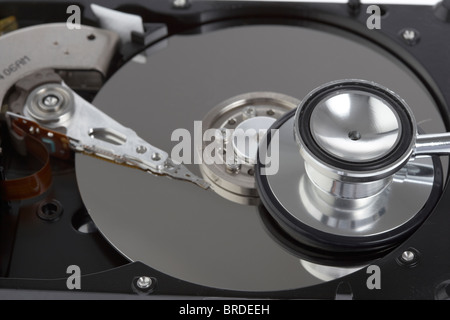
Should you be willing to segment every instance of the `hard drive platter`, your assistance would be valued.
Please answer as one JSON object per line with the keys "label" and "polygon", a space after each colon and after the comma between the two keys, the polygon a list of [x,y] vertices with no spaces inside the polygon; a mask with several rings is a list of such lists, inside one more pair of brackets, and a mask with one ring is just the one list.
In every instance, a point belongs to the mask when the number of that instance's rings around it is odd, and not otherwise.
{"label": "hard drive platter", "polygon": [[[165,150],[171,150],[175,144],[170,139],[173,130],[183,127],[193,132],[194,121],[200,121],[215,105],[236,95],[257,91],[275,91],[301,99],[312,89],[328,80],[352,78],[370,79],[385,84],[419,107],[434,104],[416,78],[399,64],[353,40],[314,29],[297,26],[258,25],[254,26],[238,26],[196,35],[179,35],[168,38],[166,47],[149,55],[146,65],[131,61],[118,71],[105,85],[94,100],[96,106],[136,130],[144,138]],[[162,177],[149,177],[131,169],[118,167],[84,155],[76,155],[77,178],[83,200],[93,220],[109,241],[131,259],[141,261],[180,279],[195,283],[224,289],[268,291],[310,286],[319,282],[304,269],[298,258],[289,254],[273,241],[262,225],[257,207],[237,204],[189,184],[169,180]],[[417,119],[434,130],[445,130],[436,107],[415,112]]]}
{"label": "hard drive platter", "polygon": [[[448,80],[445,55],[450,45],[443,36],[449,27],[444,9],[450,8],[447,0],[435,6],[379,5],[381,29],[369,27],[370,7],[357,1],[340,4],[204,1],[160,1],[152,3],[83,3],[82,25],[79,30],[69,30],[64,0],[50,8],[59,14],[37,23],[26,1],[0,3],[0,20],[15,13],[20,29],[0,36],[0,47],[18,44],[2,56],[14,63],[0,72],[2,106],[2,193],[0,290],[11,295],[11,288],[58,291],[74,290],[67,286],[68,266],[80,266],[82,292],[128,294],[149,298],[157,296],[283,298],[448,298],[448,258],[445,231],[446,186],[448,167]],[[368,278],[373,266],[381,270],[382,288],[370,287]],[[244,145],[239,145],[240,129],[267,134],[246,136]],[[269,162],[277,157],[279,168],[272,174],[264,174]],[[39,33],[45,34],[37,45],[42,55],[28,50]],[[218,147],[210,157],[224,162],[210,164],[205,156],[209,146]],[[24,154],[32,155],[43,161],[30,161]],[[125,29],[134,21],[139,30]],[[48,162],[39,146],[46,146]],[[31,42],[21,50],[18,42]]]}

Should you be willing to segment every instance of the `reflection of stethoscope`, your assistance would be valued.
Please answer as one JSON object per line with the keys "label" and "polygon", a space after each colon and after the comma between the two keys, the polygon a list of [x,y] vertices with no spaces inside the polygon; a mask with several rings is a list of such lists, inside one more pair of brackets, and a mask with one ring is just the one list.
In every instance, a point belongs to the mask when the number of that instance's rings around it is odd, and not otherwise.
{"label": "reflection of stethoscope", "polygon": [[450,133],[426,135],[419,134],[415,119],[407,103],[390,90],[372,82],[360,80],[342,80],[329,83],[311,92],[302,102],[296,111],[291,112],[274,124],[271,129],[277,129],[277,138],[269,132],[265,141],[266,147],[277,142],[280,157],[278,173],[271,175],[263,175],[265,153],[261,153],[256,174],[259,193],[266,208],[283,229],[295,238],[311,246],[334,251],[370,250],[388,247],[403,239],[421,223],[431,211],[440,195],[443,180],[441,164],[437,156],[450,153]]}
{"label": "reflection of stethoscope", "polygon": [[328,266],[317,264],[304,260],[300,260],[300,264],[312,275],[318,279],[324,281],[329,281],[341,278],[345,276],[355,272],[363,268],[363,266],[347,267],[340,267]]}
{"label": "reflection of stethoscope", "polygon": [[299,259],[300,264],[309,274],[322,281],[328,281],[340,278],[357,271],[370,264],[370,262],[384,255],[387,252],[375,252],[367,254],[341,254],[322,252],[316,250],[312,250],[298,242],[286,233],[275,223],[270,215],[264,207],[263,205],[258,206],[261,219],[266,230],[273,240],[281,246],[285,250]]}

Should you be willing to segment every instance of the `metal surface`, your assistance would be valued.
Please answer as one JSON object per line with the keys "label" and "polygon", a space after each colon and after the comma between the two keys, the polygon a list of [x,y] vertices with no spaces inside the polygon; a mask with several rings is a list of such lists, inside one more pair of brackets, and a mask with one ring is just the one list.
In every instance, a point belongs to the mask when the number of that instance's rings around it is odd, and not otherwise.
{"label": "metal surface", "polygon": [[406,251],[402,253],[401,259],[406,262],[410,262],[414,260],[415,259],[415,255],[414,252],[410,251]]}
{"label": "metal surface", "polygon": [[275,175],[267,176],[271,191],[279,204],[284,208],[296,219],[317,230],[336,235],[350,237],[365,237],[387,233],[401,226],[410,220],[420,211],[427,201],[431,193],[434,179],[434,172],[431,158],[425,157],[411,161],[399,173],[394,176],[391,184],[379,194],[374,196],[357,200],[352,199],[348,200],[337,197],[324,198],[320,191],[311,184],[306,172],[304,162],[297,156],[299,148],[292,134],[295,119],[291,118],[280,127],[280,171]]}
{"label": "metal surface", "polygon": [[[373,93],[363,91],[341,89],[338,87],[315,105],[308,123],[304,123],[301,125],[309,127],[316,143],[321,149],[335,157],[351,162],[363,163],[379,159],[387,156],[401,140],[411,140],[411,155],[450,155],[450,133],[412,135],[410,139],[404,136],[398,114],[398,106],[391,105],[380,97]],[[367,81],[359,80],[344,80],[327,84],[315,90],[310,96],[322,89],[347,82],[367,84]],[[411,122],[416,120],[407,104],[403,102],[403,107],[407,112]],[[373,83],[368,83],[387,94],[395,94],[388,89]],[[302,138],[297,129],[295,131],[301,145]],[[300,119],[302,105],[295,118]],[[333,171],[331,163],[329,171]],[[302,144],[300,148],[307,149]],[[417,127],[414,122],[413,128]]]}
{"label": "metal surface", "polygon": [[150,277],[144,276],[140,276],[142,277],[139,277],[136,284],[141,289],[147,289],[151,287],[152,283],[152,279]]}
{"label": "metal surface", "polygon": [[[273,122],[287,112],[297,107],[300,101],[292,97],[282,94],[271,92],[251,92],[233,97],[219,104],[207,114],[203,120],[203,135],[209,129],[216,130],[214,143],[204,142],[197,152],[205,160],[200,166],[203,177],[209,182],[215,192],[227,199],[242,204],[255,205],[259,203],[259,199],[256,188],[253,167],[256,162],[257,151],[259,142]],[[219,151],[223,161],[217,161],[216,155],[211,155],[207,150],[214,145]]]}
{"label": "metal surface", "polygon": [[55,128],[62,126],[71,118],[74,112],[74,97],[71,90],[58,84],[48,84],[36,88],[29,95],[24,108],[24,115],[43,123],[50,127]]}
{"label": "metal surface", "polygon": [[131,41],[132,36],[132,32],[135,32],[143,34],[144,32],[144,28],[142,19],[141,15],[129,14],[119,11],[110,9],[106,7],[100,6],[96,4],[91,4],[91,9],[99,21],[100,27],[103,29],[110,30],[116,33],[120,36],[122,43],[127,43]]}
{"label": "metal surface", "polygon": [[423,155],[430,155],[434,154],[441,155],[450,155],[450,133],[446,133],[444,134],[430,134],[418,135],[416,140],[416,144],[414,152],[414,155],[418,156]]}
{"label": "metal surface", "polygon": [[[131,129],[125,127],[86,101],[75,93],[73,93],[74,97],[75,112],[70,122],[66,127],[66,134],[71,140],[73,148],[78,151],[91,152],[98,156],[120,163],[128,163],[132,165],[157,172],[164,164],[168,157],[167,153],[159,149],[154,147],[142,139]],[[147,151],[144,155],[141,152],[143,146]]]}
{"label": "metal surface", "polygon": [[[392,175],[399,171],[412,155],[442,155],[449,151],[450,134],[441,134],[418,136],[421,140],[416,144],[417,132],[415,118],[406,102],[389,89],[375,83],[362,80],[340,80],[321,86],[309,94],[296,112],[293,130],[299,144],[299,150],[305,161],[305,168],[309,181],[301,184],[310,184],[302,189],[314,189],[318,197],[337,209],[349,210],[361,208],[360,201],[367,205],[369,201],[360,199],[371,197],[371,203],[378,203],[386,194],[385,190],[392,182]],[[308,140],[309,132],[320,149],[332,157],[324,160]],[[367,212],[378,212],[384,205],[378,204],[375,208],[363,209]],[[334,161],[335,157],[355,166],[343,167],[341,163]],[[320,201],[312,200],[308,207],[321,207]],[[371,161],[383,160],[377,168],[371,167]],[[357,169],[356,164],[366,165],[368,169]],[[309,113],[308,109],[312,110],[310,116],[304,115]],[[402,120],[401,112],[406,112]],[[315,198],[310,195],[308,199]],[[380,199],[375,199],[378,195]]]}
{"label": "metal surface", "polygon": [[[367,15],[363,14],[368,6],[355,1],[347,4],[297,3],[267,3],[241,2],[238,7],[234,2],[227,1],[217,2],[212,1],[196,2],[187,10],[172,10],[165,0],[137,1],[140,7],[156,14],[169,23],[171,28],[195,26],[200,21],[220,20],[228,22],[235,18],[239,20],[245,17],[291,17],[303,23],[310,19],[323,21],[358,34],[362,33],[403,58],[425,78],[444,109],[450,100],[449,81],[447,71],[450,62],[446,58],[450,44],[446,39],[450,26],[445,7],[445,15],[437,17],[437,8],[444,8],[442,4],[436,8],[419,6],[383,5],[382,29],[376,32],[369,30],[365,27]],[[321,299],[333,299],[342,294],[343,283],[351,290],[348,296],[357,299],[448,299],[449,242],[441,240],[448,235],[448,218],[449,196],[444,195],[433,217],[402,248],[376,262],[382,269],[382,290],[367,290],[366,281],[368,276],[365,269],[342,280],[336,280],[317,287],[271,293],[261,292],[258,297]],[[59,264],[69,251],[72,262],[77,248],[84,248],[79,256],[81,260],[85,259],[89,266],[98,261],[98,255],[86,255],[86,251],[95,246],[99,241],[72,245],[66,228],[59,228],[66,232],[57,236],[45,229],[38,235],[31,233],[22,246],[16,245],[14,252],[18,263],[10,270],[15,271],[18,266],[26,264],[28,270],[33,270],[35,278],[42,278],[37,270],[53,274],[63,270],[60,278],[64,278],[64,264]],[[58,0],[35,6],[30,10],[30,0],[19,0],[0,4],[3,15],[15,14],[26,23],[31,22],[60,20],[64,22],[67,18],[65,0]],[[96,273],[92,276],[82,276],[83,291],[120,292],[131,292],[130,279],[140,274],[154,274],[147,269],[137,271],[133,269],[126,273]],[[67,291],[65,279],[60,280],[57,286],[50,281],[10,279],[0,279],[2,287],[34,289],[24,293],[29,297],[52,297],[51,291],[43,292],[38,289]],[[180,291],[197,296],[199,292],[214,297],[220,296],[221,291],[189,286],[174,278],[170,283],[161,283],[162,292],[177,295]],[[400,268],[395,258],[412,244],[426,253],[426,262],[410,269]],[[422,41],[415,47],[404,46],[398,30],[405,26],[420,29]],[[31,251],[37,256],[36,250],[29,250],[31,244],[36,248],[43,242],[41,259],[24,260]],[[123,0],[96,0],[101,4],[111,7],[123,6]],[[22,219],[25,232],[20,234],[19,241],[30,231],[30,219]],[[24,290],[4,290],[3,296],[20,296]],[[64,240],[64,252],[60,255],[53,253],[61,247],[60,242],[54,242],[55,238]],[[367,66],[355,58],[353,69]],[[373,63],[385,72],[390,72],[377,62],[367,61],[367,65]],[[90,1],[80,0],[80,5],[87,9]],[[431,107],[422,104],[423,111],[434,111]],[[434,132],[432,120],[426,132]],[[350,57],[358,56],[359,52],[347,52]],[[76,293],[67,293],[63,298],[69,298]],[[422,121],[428,118],[426,114],[418,119]],[[244,296],[233,291],[232,296]],[[150,297],[161,298],[159,289],[157,295]],[[312,72],[307,77],[317,78]],[[91,16],[88,9],[82,13]],[[312,84],[307,91],[321,82]],[[303,51],[299,56],[309,55]],[[42,260],[47,251],[49,256]],[[328,80],[320,79],[322,83]],[[84,274],[87,268],[82,268]]]}
{"label": "metal surface", "polygon": [[[142,137],[169,151],[175,143],[170,143],[170,136],[175,128],[192,128],[193,120],[201,120],[214,105],[239,94],[263,90],[279,92],[295,97],[303,97],[312,89],[333,79],[352,78],[370,79],[387,86],[412,103],[414,113],[424,129],[429,132],[444,131],[443,122],[428,93],[412,74],[401,67],[401,63],[364,46],[364,41],[355,42],[338,36],[304,28],[276,26],[249,26],[222,30],[203,35],[175,36],[169,39],[168,47],[150,56],[146,65],[128,63],[107,83],[95,100],[94,104],[125,125],[136,129]],[[221,288],[245,289],[259,291],[305,287],[321,282],[310,274],[299,262],[298,258],[278,246],[266,232],[255,207],[235,204],[211,192],[205,192],[187,184],[175,184],[163,178],[151,179],[132,170],[106,163],[78,154],[76,160],[78,183],[83,199],[92,217],[105,236],[120,250],[133,260],[139,260],[170,275],[196,283]],[[410,209],[409,202],[415,195],[410,193],[400,213]],[[364,272],[363,277],[364,292],[367,276]],[[136,103],[128,104],[131,96]],[[191,166],[193,173],[199,169]],[[167,194],[177,194],[175,199]]]}
{"label": "metal surface", "polygon": [[172,0],[173,6],[176,8],[187,8],[185,7],[189,6],[189,1],[191,0]]}
{"label": "metal surface", "polygon": [[[296,113],[293,129],[302,157],[308,165],[314,168],[316,172],[332,180],[354,183],[377,182],[391,176],[408,162],[413,152],[417,131],[417,125],[414,116],[406,102],[398,94],[384,86],[372,81],[355,79],[349,80],[344,79],[330,82],[322,85],[312,91],[305,97]],[[323,159],[313,145],[308,144],[306,137],[310,133],[325,153],[330,153],[336,158],[347,162],[343,164],[329,159]],[[378,167],[367,167],[363,165],[381,159],[382,161]],[[326,90],[326,97],[316,105],[314,101]],[[310,120],[305,115],[306,108],[313,108]],[[398,145],[404,146],[396,151],[396,155],[387,156]],[[406,114],[401,127],[399,114],[402,111]],[[349,92],[349,88],[357,88],[357,94],[353,89]],[[361,170],[356,164],[363,164]],[[338,99],[333,99],[333,94],[337,95]],[[393,101],[389,103],[383,99],[389,99]],[[366,196],[372,195],[365,190]],[[321,121],[326,121],[326,125],[322,125]],[[349,102],[350,97],[355,100]],[[315,112],[318,105],[319,111]],[[361,190],[365,186],[361,184]]]}
{"label": "metal surface", "polygon": [[[9,49],[0,52],[0,60],[3,64],[0,68],[3,73],[4,78],[1,82],[0,89],[0,103],[2,103],[8,90],[18,81],[27,75],[43,69],[50,68],[65,70],[95,70],[106,76],[112,58],[120,38],[114,33],[106,30],[84,26],[77,30],[69,30],[65,23],[41,25],[22,29],[5,35],[0,38],[0,47]],[[93,41],[88,38],[92,34],[96,35]]]}
{"label": "metal surface", "polygon": [[329,281],[341,278],[357,271],[363,268],[365,266],[343,267],[338,267],[322,265],[314,263],[304,260],[300,260],[301,265],[311,273],[315,277],[323,281]]}
{"label": "metal surface", "polygon": [[343,91],[337,91],[322,99],[315,107],[310,120],[310,129],[317,144],[326,152],[341,159],[352,162],[366,162],[384,157],[394,148],[401,136],[402,129],[395,110],[386,101],[362,91],[347,90]]}
{"label": "metal surface", "polygon": [[330,194],[331,197],[339,197],[345,199],[359,199],[374,196],[383,191],[392,181],[393,177],[391,176],[379,180],[367,182],[349,182],[331,178],[328,177],[314,167],[305,162],[305,170],[309,179],[312,184],[323,192]]}
{"label": "metal surface", "polygon": [[[260,116],[245,120],[237,126],[233,133],[233,138],[232,142],[235,155],[242,162],[252,165],[256,164],[257,160],[257,154],[259,142],[267,131],[276,120],[277,119],[264,116]],[[249,109],[247,109],[244,114],[249,114]]]}
{"label": "metal surface", "polygon": [[400,31],[400,35],[407,45],[412,46],[417,45],[420,40],[420,34],[418,30],[413,29],[409,28],[406,28]]}
{"label": "metal surface", "polygon": [[[204,189],[208,189],[208,183],[196,176],[183,165],[174,163],[165,151],[158,149],[142,139],[133,130],[122,125],[89,103],[64,84],[47,84],[39,87],[30,93],[24,109],[25,116],[40,125],[66,135],[70,142],[70,146],[73,150],[93,155],[116,163],[134,167],[154,174],[168,176],[174,179],[192,182]],[[51,100],[58,101],[57,105],[51,108],[45,106],[44,100],[50,96],[55,98]],[[20,117],[8,112],[9,117]],[[47,139],[53,139],[50,135]]]}
{"label": "metal surface", "polygon": [[[413,152],[417,130],[414,116],[406,103],[397,95],[385,87],[368,80],[338,80],[321,86],[309,94],[296,112],[293,129],[302,156],[305,162],[305,168],[308,178],[306,190],[315,189],[315,193],[330,206],[338,205],[338,210],[360,209],[361,203],[368,206],[368,200],[359,199],[371,198],[370,203],[378,203],[375,207],[365,211],[376,213],[383,206],[375,196],[386,197],[382,194],[392,182],[392,176],[406,164]],[[322,152],[331,156],[324,158]],[[308,207],[314,207],[315,200]],[[315,207],[321,207],[320,200]],[[309,141],[310,134],[314,141]]]}

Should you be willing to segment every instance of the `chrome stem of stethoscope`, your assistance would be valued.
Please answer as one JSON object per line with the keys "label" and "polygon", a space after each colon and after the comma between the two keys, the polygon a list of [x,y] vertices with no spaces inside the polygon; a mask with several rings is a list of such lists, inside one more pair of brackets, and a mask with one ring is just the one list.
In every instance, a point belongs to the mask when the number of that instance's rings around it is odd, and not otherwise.
{"label": "chrome stem of stethoscope", "polygon": [[450,155],[450,133],[441,133],[439,134],[421,134],[417,136],[415,148],[413,152],[413,156],[430,155]]}

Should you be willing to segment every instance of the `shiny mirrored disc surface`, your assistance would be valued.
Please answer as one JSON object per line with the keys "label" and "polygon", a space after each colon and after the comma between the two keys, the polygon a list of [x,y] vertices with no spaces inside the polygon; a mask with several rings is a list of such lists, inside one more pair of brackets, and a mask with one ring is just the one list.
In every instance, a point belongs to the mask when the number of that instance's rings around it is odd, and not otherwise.
{"label": "shiny mirrored disc surface", "polygon": [[[347,78],[367,79],[381,84],[396,92],[408,102],[421,126],[427,132],[442,132],[445,128],[429,95],[413,76],[396,61],[390,59],[358,42],[323,32],[299,27],[275,26],[247,26],[225,29],[199,35],[185,35],[170,37],[166,47],[150,55],[145,64],[129,62],[107,82],[94,101],[96,106],[123,124],[132,128],[143,138],[158,147],[170,152],[177,143],[170,140],[174,129],[185,128],[193,133],[194,121],[203,119],[207,112],[220,102],[240,94],[257,91],[279,92],[301,99],[311,90],[330,81]],[[88,211],[101,231],[111,243],[132,260],[141,261],[172,276],[195,283],[220,288],[259,291],[288,289],[310,286],[330,277],[316,277],[298,258],[277,244],[268,233],[261,220],[257,207],[236,204],[223,198],[211,191],[205,191],[188,183],[150,175],[83,155],[76,155],[76,170],[80,191]],[[199,174],[198,165],[191,165],[190,169]],[[192,157],[196,149],[192,146]]]}

